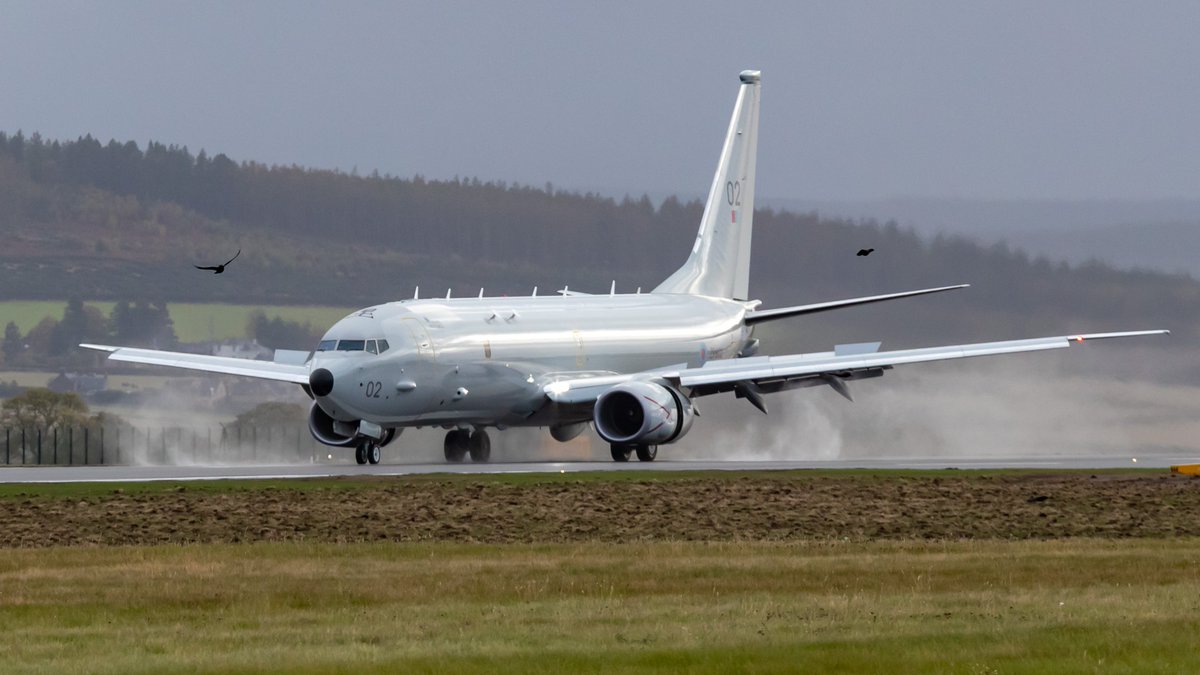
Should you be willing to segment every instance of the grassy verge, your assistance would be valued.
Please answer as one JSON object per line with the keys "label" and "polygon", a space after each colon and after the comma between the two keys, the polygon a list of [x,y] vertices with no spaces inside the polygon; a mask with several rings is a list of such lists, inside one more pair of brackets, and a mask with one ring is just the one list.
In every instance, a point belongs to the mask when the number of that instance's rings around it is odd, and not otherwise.
{"label": "grassy verge", "polygon": [[1189,642],[1200,629],[1200,539],[1167,540],[914,543],[657,543],[487,546],[452,544],[264,544],[249,546],[162,546],[0,551],[0,644],[6,670],[55,672],[559,672],[580,670],[614,672],[1068,672],[1118,671],[1197,672],[1200,655]]}

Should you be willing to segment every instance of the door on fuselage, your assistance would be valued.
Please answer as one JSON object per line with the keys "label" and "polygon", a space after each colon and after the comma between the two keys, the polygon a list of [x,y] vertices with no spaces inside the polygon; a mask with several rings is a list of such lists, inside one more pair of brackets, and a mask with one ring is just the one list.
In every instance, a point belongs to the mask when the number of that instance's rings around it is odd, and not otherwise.
{"label": "door on fuselage", "polygon": [[437,368],[435,345],[421,320],[414,318],[404,318],[400,322],[412,343],[415,357],[405,363],[404,370],[399,376],[399,382],[410,382],[416,384],[416,388],[406,392],[400,392],[401,400],[405,402],[405,408],[420,417],[437,410],[437,403],[443,392],[438,391],[442,377]]}

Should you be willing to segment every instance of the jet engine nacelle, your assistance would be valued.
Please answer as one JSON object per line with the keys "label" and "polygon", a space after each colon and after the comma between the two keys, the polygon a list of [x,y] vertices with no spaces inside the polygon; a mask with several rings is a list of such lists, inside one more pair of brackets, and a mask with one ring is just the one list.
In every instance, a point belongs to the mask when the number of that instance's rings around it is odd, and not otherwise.
{"label": "jet engine nacelle", "polygon": [[673,388],[650,382],[626,382],[610,389],[599,396],[594,406],[594,422],[596,430],[602,438],[612,444],[662,444],[674,442],[683,436],[693,423],[694,411],[691,400]]}
{"label": "jet engine nacelle", "polygon": [[348,423],[336,421],[315,402],[311,407],[308,419],[308,426],[311,434],[318,441],[326,445],[341,447],[347,447],[355,444],[357,440],[356,435],[357,423]]}

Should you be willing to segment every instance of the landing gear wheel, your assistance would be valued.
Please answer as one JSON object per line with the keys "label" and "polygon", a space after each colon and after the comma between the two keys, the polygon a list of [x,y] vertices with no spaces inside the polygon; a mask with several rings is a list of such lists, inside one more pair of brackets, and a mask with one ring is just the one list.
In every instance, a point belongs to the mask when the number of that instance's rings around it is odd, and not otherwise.
{"label": "landing gear wheel", "polygon": [[368,446],[366,452],[368,462],[373,465],[379,464],[381,460],[381,447],[379,443],[371,441],[367,444]]}
{"label": "landing gear wheel", "polygon": [[444,456],[447,462],[457,463],[462,462],[468,450],[469,435],[467,431],[455,429],[447,432],[444,442]]}
{"label": "landing gear wheel", "polygon": [[469,438],[468,445],[470,455],[473,462],[478,463],[487,463],[490,458],[490,438],[485,430],[480,429],[472,433]]}
{"label": "landing gear wheel", "polygon": [[610,447],[612,459],[616,462],[628,462],[633,450],[632,446],[620,444],[611,444]]}
{"label": "landing gear wheel", "polygon": [[657,453],[657,445],[638,444],[635,449],[638,460],[644,462],[651,462],[655,460]]}
{"label": "landing gear wheel", "polygon": [[356,446],[355,455],[356,464],[362,465],[366,464],[368,460],[367,453],[366,443],[360,443]]}

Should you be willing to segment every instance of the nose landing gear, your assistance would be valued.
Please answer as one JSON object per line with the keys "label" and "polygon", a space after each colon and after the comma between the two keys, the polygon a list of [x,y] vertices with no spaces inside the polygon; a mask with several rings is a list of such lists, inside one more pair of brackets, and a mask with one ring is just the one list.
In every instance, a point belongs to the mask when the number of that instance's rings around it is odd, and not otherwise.
{"label": "nose landing gear", "polygon": [[456,429],[449,431],[446,435],[444,443],[444,456],[447,462],[457,463],[463,461],[468,453],[474,463],[487,463],[490,459],[490,439],[486,431],[482,429],[471,432],[467,430]]}

